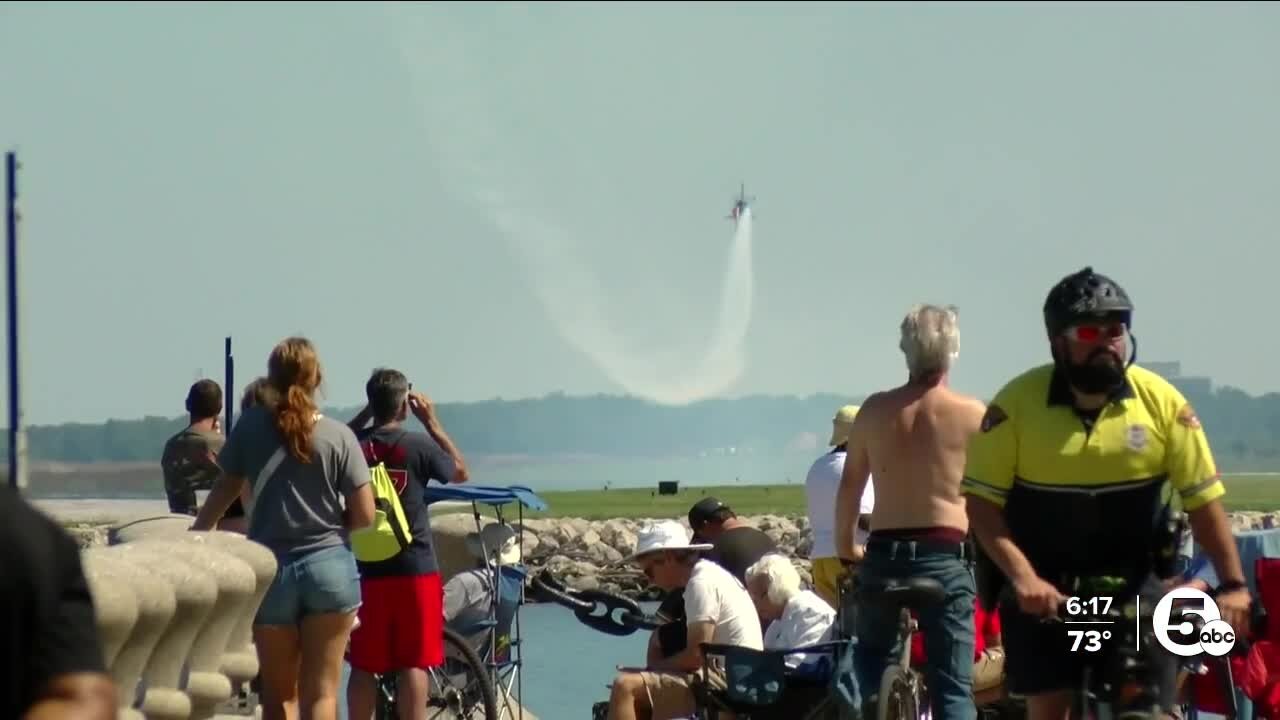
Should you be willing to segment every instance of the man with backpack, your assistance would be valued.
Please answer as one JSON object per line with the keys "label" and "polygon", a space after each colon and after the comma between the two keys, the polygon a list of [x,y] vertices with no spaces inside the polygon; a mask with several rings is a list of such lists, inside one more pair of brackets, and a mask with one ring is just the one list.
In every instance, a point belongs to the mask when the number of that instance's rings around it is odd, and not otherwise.
{"label": "man with backpack", "polygon": [[[427,668],[443,664],[443,588],[432,538],[424,489],[429,481],[461,483],[468,479],[464,460],[440,424],[430,400],[420,392],[414,392],[403,372],[379,367],[366,382],[367,406],[348,424],[355,431],[371,471],[377,509],[374,525],[350,536],[360,574],[362,601],[358,616],[359,625],[351,634],[349,661],[352,669],[348,687],[348,717],[354,720],[369,720],[375,709],[376,685],[374,676],[397,672],[398,705],[413,709],[414,717],[425,717],[428,692]],[[402,426],[411,412],[423,425],[427,432],[413,432]]]}

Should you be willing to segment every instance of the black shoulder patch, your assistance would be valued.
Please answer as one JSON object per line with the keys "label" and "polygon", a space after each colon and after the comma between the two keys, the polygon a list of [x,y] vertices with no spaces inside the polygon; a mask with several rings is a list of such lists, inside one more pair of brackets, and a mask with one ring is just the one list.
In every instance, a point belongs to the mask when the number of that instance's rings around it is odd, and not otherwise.
{"label": "black shoulder patch", "polygon": [[1007,419],[1007,415],[999,405],[991,404],[988,407],[982,419],[980,428],[983,433],[989,432]]}

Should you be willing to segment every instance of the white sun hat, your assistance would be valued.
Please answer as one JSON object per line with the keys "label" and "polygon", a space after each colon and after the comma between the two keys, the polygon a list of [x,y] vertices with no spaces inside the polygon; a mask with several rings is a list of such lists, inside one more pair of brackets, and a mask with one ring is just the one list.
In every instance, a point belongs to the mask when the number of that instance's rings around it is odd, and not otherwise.
{"label": "white sun hat", "polygon": [[[480,533],[470,532],[466,537],[465,542],[468,549],[477,559],[485,560],[485,551],[489,552],[489,561],[496,557],[502,565],[519,564],[522,559],[518,536],[514,528],[507,524],[494,522],[484,526]],[[483,540],[483,551],[480,545]]]}
{"label": "white sun hat", "polygon": [[633,560],[642,555],[661,550],[705,550],[712,549],[714,545],[705,543],[691,544],[689,532],[682,524],[673,520],[663,520],[645,526],[640,530],[635,548],[629,559]]}

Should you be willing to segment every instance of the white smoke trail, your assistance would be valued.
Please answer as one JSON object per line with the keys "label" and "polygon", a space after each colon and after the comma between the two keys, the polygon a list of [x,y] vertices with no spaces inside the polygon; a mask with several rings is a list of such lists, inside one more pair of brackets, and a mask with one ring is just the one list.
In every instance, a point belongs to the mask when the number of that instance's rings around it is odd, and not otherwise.
{"label": "white smoke trail", "polygon": [[599,310],[606,295],[598,277],[586,266],[561,227],[510,197],[502,188],[521,185],[511,157],[501,155],[502,138],[488,120],[510,111],[478,97],[486,92],[479,81],[452,78],[450,83],[433,81],[477,58],[461,46],[466,34],[456,27],[444,28],[437,17],[427,29],[419,16],[406,12],[393,12],[391,26],[427,127],[427,139],[451,175],[451,186],[468,189],[491,217],[523,261],[539,299],[562,337],[629,392],[665,404],[685,404],[716,395],[733,385],[745,370],[744,343],[752,312],[753,284],[751,211],[746,209],[738,222],[723,283],[718,321],[703,354],[696,360],[674,348],[636,350],[628,345]]}

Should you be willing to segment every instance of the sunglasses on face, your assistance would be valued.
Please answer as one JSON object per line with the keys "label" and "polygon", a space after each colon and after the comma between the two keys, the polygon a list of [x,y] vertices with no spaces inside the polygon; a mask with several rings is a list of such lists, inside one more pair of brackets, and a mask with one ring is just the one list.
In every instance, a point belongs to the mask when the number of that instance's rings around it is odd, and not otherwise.
{"label": "sunglasses on face", "polygon": [[1080,343],[1093,343],[1101,341],[1107,341],[1118,338],[1123,337],[1126,331],[1125,324],[1118,322],[1104,322],[1079,324],[1068,327],[1064,333],[1068,339]]}

